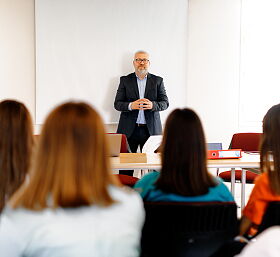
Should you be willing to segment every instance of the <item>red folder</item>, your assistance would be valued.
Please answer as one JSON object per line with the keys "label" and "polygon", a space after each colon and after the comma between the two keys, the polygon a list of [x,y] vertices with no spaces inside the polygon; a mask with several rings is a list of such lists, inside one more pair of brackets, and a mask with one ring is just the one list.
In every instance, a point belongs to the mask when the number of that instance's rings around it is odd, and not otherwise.
{"label": "red folder", "polygon": [[242,149],[231,149],[227,150],[208,150],[208,156],[207,154],[208,159],[235,159],[240,158],[242,157],[241,150]]}

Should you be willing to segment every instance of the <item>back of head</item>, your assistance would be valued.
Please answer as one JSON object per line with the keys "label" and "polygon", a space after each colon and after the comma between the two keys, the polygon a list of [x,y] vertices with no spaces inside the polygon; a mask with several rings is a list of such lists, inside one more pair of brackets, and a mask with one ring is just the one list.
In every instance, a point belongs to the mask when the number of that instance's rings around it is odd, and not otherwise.
{"label": "back of head", "polygon": [[108,185],[113,183],[109,170],[106,137],[103,123],[99,115],[92,107],[85,103],[81,103],[68,102],[57,107],[50,113],[45,122],[39,140],[38,147],[31,175],[29,184],[20,195],[16,198],[14,206],[16,207],[22,205],[27,208],[32,209],[39,209],[49,207],[76,207],[93,204],[106,205],[110,205],[113,201],[108,192]]}
{"label": "back of head", "polygon": [[270,184],[272,188],[275,193],[280,194],[280,103],[270,108],[264,117],[263,122],[263,134],[261,144],[261,171],[267,171],[269,176]]}
{"label": "back of head", "polygon": [[201,122],[198,116],[193,110],[187,108],[185,109],[176,109],[170,114],[166,122],[163,138],[162,147],[162,169],[160,177],[157,183],[158,188],[165,191],[187,196],[192,196],[204,194],[208,192],[208,188],[215,185],[214,181],[207,171],[206,162],[206,147],[204,134]]}
{"label": "back of head", "polygon": [[7,199],[17,190],[24,180],[30,164],[30,160],[33,142],[33,127],[31,117],[25,105],[15,100],[5,100],[0,103],[0,193],[0,210],[2,209],[5,203],[5,199]]}

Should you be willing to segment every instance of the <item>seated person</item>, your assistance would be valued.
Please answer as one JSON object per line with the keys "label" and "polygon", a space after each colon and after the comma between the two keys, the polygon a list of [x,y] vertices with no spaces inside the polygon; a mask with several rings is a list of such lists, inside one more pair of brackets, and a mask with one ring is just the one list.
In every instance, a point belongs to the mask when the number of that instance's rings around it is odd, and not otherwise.
{"label": "seated person", "polygon": [[0,229],[0,249],[1,257],[18,257],[23,256],[28,257],[32,256],[41,257],[84,257],[101,256],[128,257],[139,256],[139,241],[144,220],[144,213],[142,199],[132,190],[120,187],[111,173],[104,127],[101,118],[94,109],[87,104],[69,102],[59,106],[52,111],[47,118],[40,136],[34,162],[31,168],[29,179],[11,198],[10,207],[5,208],[1,216]]}
{"label": "seated person", "polygon": [[25,105],[15,100],[5,100],[0,103],[0,214],[6,202],[10,197],[21,185],[24,181],[30,165],[31,154],[33,145],[33,126],[31,117]]}
{"label": "seated person", "polygon": [[226,186],[223,183],[221,179],[212,176],[207,169],[207,159],[205,138],[201,122],[196,113],[190,109],[176,109],[170,114],[166,122],[161,149],[162,167],[161,172],[152,172],[146,175],[135,184],[135,188],[140,194],[145,201],[167,201],[190,202],[217,201],[234,201],[233,197]]}
{"label": "seated person", "polygon": [[276,226],[269,228],[257,236],[255,241],[249,243],[242,251],[239,255],[236,255],[236,257],[279,257],[280,255],[280,246],[279,242],[280,232],[280,228],[279,226]]}
{"label": "seated person", "polygon": [[260,166],[262,174],[257,177],[255,181],[255,185],[252,191],[248,202],[243,211],[240,227],[240,234],[242,235],[246,234],[253,235],[257,232],[257,228],[260,224],[268,204],[271,201],[280,201],[280,126],[280,103],[270,108],[264,117],[263,122],[263,134],[260,147]]}

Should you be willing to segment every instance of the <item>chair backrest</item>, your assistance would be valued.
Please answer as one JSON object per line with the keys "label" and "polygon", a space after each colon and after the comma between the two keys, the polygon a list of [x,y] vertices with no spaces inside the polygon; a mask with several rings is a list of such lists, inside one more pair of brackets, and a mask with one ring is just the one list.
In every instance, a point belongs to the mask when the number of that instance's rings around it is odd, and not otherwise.
{"label": "chair backrest", "polygon": [[[126,153],[130,152],[129,149],[128,142],[125,134],[121,134],[122,136],[121,140],[120,153]],[[117,133],[106,133],[109,134],[119,134]]]}
{"label": "chair backrest", "polygon": [[265,213],[263,217],[262,221],[258,229],[258,234],[262,232],[266,229],[272,226],[279,225],[280,225],[280,201],[275,201],[269,203]]}
{"label": "chair backrest", "polygon": [[142,233],[141,243],[142,251],[141,257],[156,256],[170,256],[174,257],[189,256],[201,256],[199,257],[209,256],[217,250],[225,241],[234,237],[237,233],[237,208],[235,202],[205,202],[201,203],[161,202],[147,202],[144,204],[146,212],[146,218]]}
{"label": "chair backrest", "polygon": [[230,149],[241,149],[244,151],[257,151],[259,150],[259,146],[262,133],[237,133],[233,135],[229,148]]}
{"label": "chair backrest", "polygon": [[142,149],[142,152],[145,153],[153,153],[158,149],[161,144],[162,140],[162,135],[153,135],[152,137],[151,135],[145,143]]}

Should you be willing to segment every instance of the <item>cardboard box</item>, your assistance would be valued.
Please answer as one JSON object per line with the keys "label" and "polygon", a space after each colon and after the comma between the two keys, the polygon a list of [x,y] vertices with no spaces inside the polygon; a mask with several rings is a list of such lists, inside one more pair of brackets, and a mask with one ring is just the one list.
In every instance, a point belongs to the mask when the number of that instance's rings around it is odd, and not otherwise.
{"label": "cardboard box", "polygon": [[147,163],[147,157],[146,153],[120,153],[120,163]]}

